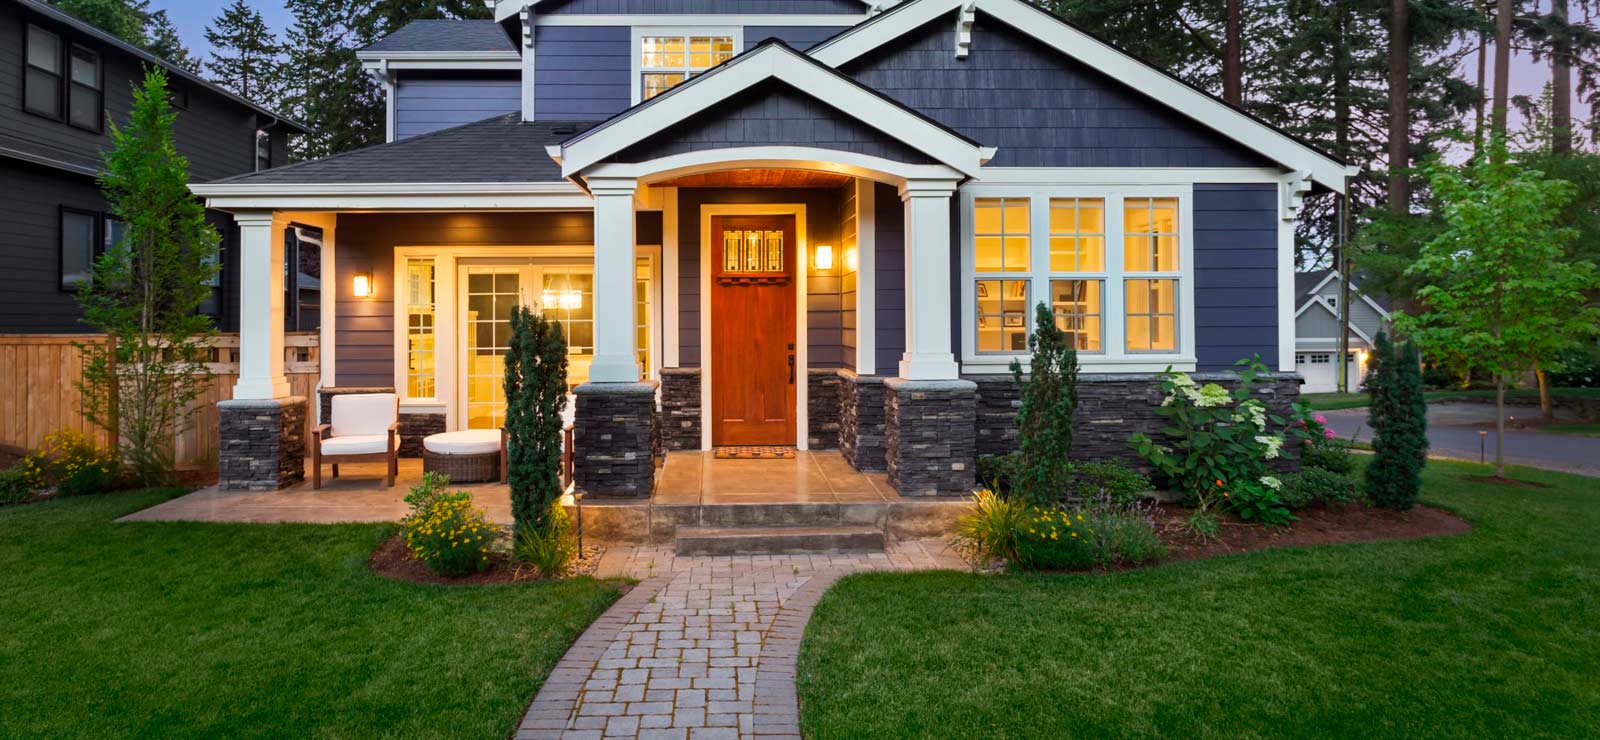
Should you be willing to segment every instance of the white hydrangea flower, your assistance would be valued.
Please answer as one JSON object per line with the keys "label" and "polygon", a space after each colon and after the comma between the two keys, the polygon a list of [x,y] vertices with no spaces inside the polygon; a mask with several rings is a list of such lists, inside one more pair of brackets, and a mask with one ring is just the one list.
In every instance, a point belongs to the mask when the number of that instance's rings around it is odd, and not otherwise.
{"label": "white hydrangea flower", "polygon": [[1252,399],[1244,403],[1242,407],[1249,416],[1251,423],[1256,427],[1258,431],[1265,431],[1266,425],[1266,412],[1264,407],[1259,402]]}
{"label": "white hydrangea flower", "polygon": [[1276,491],[1281,489],[1281,481],[1275,477],[1271,476],[1263,476],[1260,480],[1261,483],[1272,490]]}
{"label": "white hydrangea flower", "polygon": [[1284,443],[1284,439],[1280,436],[1274,435],[1259,435],[1254,438],[1257,443],[1262,444],[1266,446],[1265,459],[1269,460],[1278,458],[1281,453],[1281,449]]}
{"label": "white hydrangea flower", "polygon": [[1226,406],[1232,402],[1232,398],[1226,388],[1214,383],[1208,383],[1196,392],[1191,392],[1190,397],[1198,407],[1205,408]]}

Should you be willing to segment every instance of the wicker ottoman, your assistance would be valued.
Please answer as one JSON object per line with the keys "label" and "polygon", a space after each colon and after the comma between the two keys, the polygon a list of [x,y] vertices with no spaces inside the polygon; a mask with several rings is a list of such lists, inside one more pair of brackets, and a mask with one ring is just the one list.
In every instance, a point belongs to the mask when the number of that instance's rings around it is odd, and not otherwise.
{"label": "wicker ottoman", "polygon": [[502,461],[503,435],[500,429],[478,429],[430,435],[423,440],[423,467],[425,472],[441,473],[448,476],[453,483],[472,483],[502,480]]}

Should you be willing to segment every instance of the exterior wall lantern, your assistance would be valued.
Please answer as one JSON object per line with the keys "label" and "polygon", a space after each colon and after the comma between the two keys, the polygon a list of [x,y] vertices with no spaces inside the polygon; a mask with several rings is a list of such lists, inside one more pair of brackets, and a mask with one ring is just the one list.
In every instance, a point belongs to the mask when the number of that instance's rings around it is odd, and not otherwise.
{"label": "exterior wall lantern", "polygon": [[833,269],[834,261],[833,248],[829,245],[817,245],[815,252],[815,267],[819,270],[825,271]]}
{"label": "exterior wall lantern", "polygon": [[372,297],[373,292],[373,285],[371,273],[356,273],[353,278],[352,293],[355,297],[362,298]]}

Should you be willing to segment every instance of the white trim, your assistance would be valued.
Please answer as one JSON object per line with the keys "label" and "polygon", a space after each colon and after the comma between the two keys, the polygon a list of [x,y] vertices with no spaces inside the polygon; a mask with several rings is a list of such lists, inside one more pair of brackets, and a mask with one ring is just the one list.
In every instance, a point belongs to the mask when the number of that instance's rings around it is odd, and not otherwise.
{"label": "white trim", "polygon": [[661,261],[662,285],[662,304],[663,317],[660,323],[663,337],[663,348],[660,367],[679,367],[680,357],[680,336],[679,319],[680,301],[679,270],[679,231],[678,189],[674,187],[660,188],[662,201],[662,257]]}
{"label": "white trim", "polygon": [[593,165],[584,175],[588,177],[635,177],[644,182],[657,182],[691,174],[724,170],[754,168],[800,169],[828,172],[900,185],[909,180],[961,179],[961,171],[945,165],[913,165],[851,152],[799,146],[760,146],[692,151],[638,163],[605,163]]}
{"label": "white trim", "polygon": [[[428,61],[414,60],[383,60],[388,72],[401,71],[514,71],[522,69],[522,60],[513,53],[511,57],[491,60]],[[376,62],[364,62],[362,67],[370,72],[379,69]]]}
{"label": "white trim", "polygon": [[878,20],[860,26],[810,50],[808,55],[836,68],[911,31],[970,4],[997,21],[1034,38],[1184,114],[1236,142],[1290,168],[1307,172],[1309,176],[1335,192],[1345,192],[1345,178],[1358,168],[1348,167],[1238,110],[1066,24],[1048,12],[1018,0],[917,0]]}
{"label": "white trim", "polygon": [[202,183],[190,185],[190,191],[207,199],[207,207],[223,211],[265,209],[322,210],[588,210],[594,206],[592,198],[572,182],[489,183],[296,183]]}
{"label": "white trim", "polygon": [[[1294,345],[1296,330],[1294,323],[1294,294],[1295,274],[1294,265],[1296,249],[1295,236],[1296,220],[1280,218],[1275,222],[1277,230],[1276,271],[1278,278],[1276,287],[1277,313],[1278,371],[1292,373],[1295,369]],[[1292,208],[1298,214],[1298,204],[1302,195],[1299,184],[1310,185],[1296,173],[1293,180],[1287,181],[1278,188],[1280,216]]]}
{"label": "white trim", "polygon": [[519,82],[521,105],[521,121],[527,122],[536,120],[536,77],[537,51],[535,47],[536,34],[532,22],[532,11],[525,6],[520,13],[520,26],[524,51],[521,57],[519,66],[520,70]]}
{"label": "white trim", "polygon": [[[634,202],[639,183],[629,178],[594,178],[589,184],[595,199],[594,220],[594,295],[633,295],[637,268],[636,210]],[[594,359],[590,368],[589,383],[637,383],[643,372],[637,361],[637,342],[632,301],[596,301],[594,313]]]}
{"label": "white trim", "polygon": [[[1159,372],[1170,366],[1179,371],[1193,371],[1196,366],[1196,321],[1193,192],[1191,184],[1128,184],[1112,181],[1097,185],[1084,183],[1053,185],[1000,185],[970,182],[960,189],[961,230],[959,244],[953,245],[960,250],[959,311],[961,346],[959,350],[963,372],[978,374],[1008,373],[1010,362],[1017,359],[1026,370],[1029,364],[1027,353],[977,353],[975,330],[975,281],[989,275],[976,273],[973,228],[975,199],[991,197],[1030,198],[1030,242],[1029,301],[1025,322],[1031,328],[1035,306],[1048,294],[1049,206],[1051,198],[1095,198],[1104,199],[1105,272],[1085,275],[1086,279],[1103,279],[1102,302],[1102,352],[1079,354],[1079,362],[1087,372]],[[1178,199],[1180,252],[1178,272],[1125,273],[1123,269],[1123,200],[1129,197],[1169,197]],[[1153,353],[1130,352],[1126,349],[1124,280],[1145,278],[1178,280],[1177,352]],[[1010,273],[994,273],[994,279],[1022,279]]]}
{"label": "white trim", "polygon": [[[387,62],[392,66],[396,62],[460,63],[479,62],[516,62],[521,56],[514,50],[495,51],[491,50],[451,50],[449,51],[357,51],[356,56],[365,66]],[[441,66],[434,64],[425,68],[447,69],[486,68],[463,66],[459,67]]]}
{"label": "white trim", "polygon": [[[691,79],[687,56],[689,52],[687,45],[688,37],[695,36],[709,37],[714,36],[726,36],[732,39],[732,55],[737,56],[744,51],[743,26],[729,25],[726,21],[701,24],[681,23],[673,16],[651,16],[653,20],[631,27],[630,44],[631,73],[630,78],[630,106],[638,106],[642,101],[642,76],[645,71],[642,65],[642,39],[647,36],[685,37],[685,82]],[[662,21],[671,19],[672,25],[662,25]],[[711,68],[696,70],[702,74]],[[673,70],[659,69],[669,73]]]}
{"label": "white trim", "polygon": [[1185,185],[1197,183],[1278,183],[1285,177],[1284,170],[1277,168],[1149,168],[1103,167],[1040,168],[984,166],[973,180],[973,184],[996,185],[1096,185],[1108,183],[1131,185]]}
{"label": "white trim", "polygon": [[233,399],[273,399],[289,397],[291,390],[284,369],[284,257],[283,228],[288,222],[272,211],[253,211],[235,214],[234,220],[240,231],[239,258],[241,274],[258,277],[242,282],[240,294],[240,335],[238,376],[233,391]]}
{"label": "white trim", "polygon": [[959,378],[961,368],[951,345],[952,321],[950,308],[951,256],[951,197],[956,192],[957,180],[937,180],[910,181],[900,186],[898,192],[904,208],[905,312],[905,349],[898,364],[898,377],[910,380],[951,380]]}
{"label": "white trim", "polygon": [[808,450],[809,417],[808,413],[809,359],[808,353],[807,278],[809,255],[806,205],[802,203],[759,203],[741,204],[708,203],[700,205],[700,352],[702,450],[712,449],[712,354],[711,297],[713,265],[711,258],[711,220],[713,216],[746,215],[789,215],[795,219],[796,325],[795,330],[796,376],[795,443],[798,450]]}
{"label": "white trim", "polygon": [[[1361,298],[1386,321],[1391,319],[1390,313],[1377,304],[1368,294],[1361,290],[1359,286],[1355,281],[1350,281],[1350,292]],[[1327,283],[1339,277],[1338,270],[1330,270],[1328,274],[1312,288],[1301,295],[1316,296]]]}
{"label": "white trim", "polygon": [[745,14],[574,14],[537,16],[535,22],[537,26],[645,26],[666,23],[681,26],[748,26],[779,27],[784,26],[831,27],[851,27],[869,18],[868,14]]}
{"label": "white trim", "polygon": [[784,45],[768,45],[740,56],[581,135],[563,145],[561,158],[564,177],[575,176],[616,152],[675,125],[767,79],[779,79],[967,175],[977,175],[985,155],[981,147],[868,90],[836,72],[821,67]]}
{"label": "white trim", "polygon": [[[318,353],[320,368],[320,387],[337,387],[336,367],[337,331],[337,299],[339,290],[336,257],[336,226],[324,226],[319,267],[323,276],[331,276],[333,280],[324,280],[319,290],[320,308],[319,346]],[[328,421],[320,419],[320,403],[317,403],[319,422]]]}
{"label": "white trim", "polygon": [[[523,9],[531,10],[537,7],[542,0],[486,0],[487,7],[493,8],[496,22],[503,21]],[[595,14],[572,14],[563,16],[549,16],[553,18],[574,18],[584,21],[591,18],[604,18],[611,17],[641,19],[659,19],[662,15],[643,15],[611,16]],[[879,10],[896,4],[900,0],[862,0],[867,12],[875,13]],[[790,16],[773,15],[769,16],[757,16],[777,19]],[[678,18],[698,18],[703,16],[682,15]],[[591,23],[578,23],[582,25],[595,25]],[[728,17],[752,17],[750,16],[733,16]]]}
{"label": "white trim", "polygon": [[872,375],[876,373],[876,282],[875,277],[876,181],[857,177],[852,185],[856,188],[857,268],[856,355],[854,368],[858,375]]}
{"label": "white trim", "polygon": [[[1294,318],[1298,319],[1303,313],[1314,305],[1321,307],[1336,319],[1340,316],[1338,310],[1330,304],[1321,296],[1316,296],[1294,313]],[[1354,334],[1370,344],[1373,342],[1373,338],[1364,332],[1353,320],[1348,327]],[[1301,341],[1322,339],[1328,341],[1337,341],[1337,337],[1332,338],[1318,337],[1300,337],[1296,335],[1295,340],[1296,344]]]}

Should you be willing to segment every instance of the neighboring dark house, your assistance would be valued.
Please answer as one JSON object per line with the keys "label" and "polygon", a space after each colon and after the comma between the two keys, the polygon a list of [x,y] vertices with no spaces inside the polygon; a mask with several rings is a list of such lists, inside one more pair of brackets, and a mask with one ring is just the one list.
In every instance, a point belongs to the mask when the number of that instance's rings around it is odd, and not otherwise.
{"label": "neighboring dark house", "polygon": [[[35,0],[0,0],[0,49],[15,50],[0,62],[0,191],[6,194],[0,209],[0,254],[6,259],[10,281],[0,296],[0,333],[73,333],[86,331],[72,291],[87,278],[90,261],[114,241],[117,224],[110,219],[96,182],[102,152],[112,142],[107,120],[125,121],[132,103],[132,89],[148,65],[160,65],[169,75],[174,107],[179,111],[174,131],[179,151],[188,158],[193,181],[206,182],[286,164],[288,135],[306,131],[300,125],[161,60],[51,6]],[[223,237],[223,270],[212,306],[224,330],[236,330],[238,313],[237,233],[230,215],[219,210],[207,213]]]}

